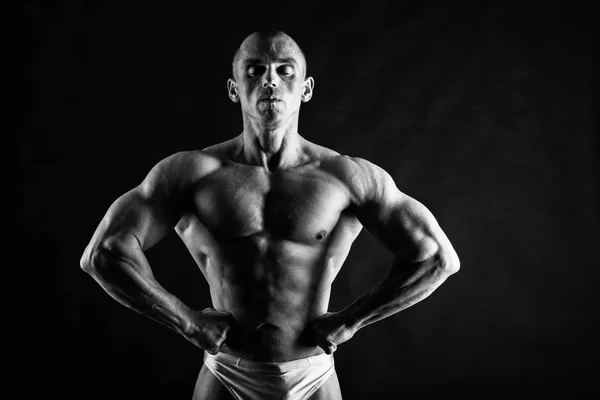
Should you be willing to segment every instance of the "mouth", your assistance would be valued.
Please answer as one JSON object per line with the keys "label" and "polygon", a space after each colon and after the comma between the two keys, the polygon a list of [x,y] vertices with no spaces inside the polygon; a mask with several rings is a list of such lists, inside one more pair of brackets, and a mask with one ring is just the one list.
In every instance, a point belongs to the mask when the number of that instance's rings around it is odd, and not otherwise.
{"label": "mouth", "polygon": [[274,102],[281,101],[281,100],[275,97],[264,97],[260,99],[260,101],[269,102]]}

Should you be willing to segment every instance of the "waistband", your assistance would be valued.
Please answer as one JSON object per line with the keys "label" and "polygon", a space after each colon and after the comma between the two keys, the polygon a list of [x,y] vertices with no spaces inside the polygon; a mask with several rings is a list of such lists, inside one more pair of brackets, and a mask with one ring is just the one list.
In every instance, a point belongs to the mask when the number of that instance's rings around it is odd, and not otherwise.
{"label": "waistband", "polygon": [[298,368],[306,368],[314,365],[318,365],[327,363],[334,364],[333,354],[322,354],[299,359],[279,362],[267,362],[251,360],[236,356],[226,353],[220,352],[213,356],[205,351],[204,360],[214,361],[223,364],[232,366],[234,365],[240,368],[249,369],[256,371],[281,373]]}

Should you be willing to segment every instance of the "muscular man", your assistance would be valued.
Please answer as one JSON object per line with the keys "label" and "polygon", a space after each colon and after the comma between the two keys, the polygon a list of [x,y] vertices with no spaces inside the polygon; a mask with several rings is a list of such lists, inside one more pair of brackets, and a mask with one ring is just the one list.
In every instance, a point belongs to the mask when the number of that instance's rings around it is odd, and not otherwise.
{"label": "muscular man", "polygon": [[[360,329],[400,311],[424,299],[460,267],[456,252],[427,207],[398,190],[389,173],[363,159],[346,156],[313,143],[300,136],[297,129],[301,102],[309,101],[313,93],[314,79],[306,76],[306,62],[303,52],[289,36],[279,31],[253,33],[245,39],[233,59],[233,78],[227,81],[229,98],[242,106],[243,131],[239,136],[200,151],[181,152],[165,158],[152,169],[142,183],[117,199],[110,207],[82,256],[81,265],[116,301],[171,328],[204,351],[204,360],[194,392],[194,399],[240,398],[245,399],[340,399],[341,393],[333,362],[333,352]],[[144,253],[175,229],[208,281],[213,307],[199,311],[191,309],[156,282]],[[339,312],[328,312],[331,285],[363,225],[395,256],[392,267],[380,283]]]}

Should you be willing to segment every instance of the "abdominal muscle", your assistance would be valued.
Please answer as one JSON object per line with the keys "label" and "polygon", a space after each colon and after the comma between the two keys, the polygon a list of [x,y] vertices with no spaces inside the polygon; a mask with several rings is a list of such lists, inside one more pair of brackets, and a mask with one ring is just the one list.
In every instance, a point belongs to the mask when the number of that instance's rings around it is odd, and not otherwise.
{"label": "abdominal muscle", "polygon": [[[307,334],[306,329],[312,316],[306,311],[312,308],[308,298],[294,305],[284,299],[273,297],[258,295],[256,299],[266,304],[258,309],[253,307],[253,301],[247,296],[244,302],[229,301],[225,308],[218,305],[225,302],[215,299],[214,303],[217,310],[228,312],[234,316],[235,324],[228,333],[226,341],[221,348],[222,352],[258,361],[284,361],[307,357],[324,353]],[[326,307],[322,310],[316,310],[315,316],[326,312]],[[284,308],[288,308],[286,312],[281,312]],[[291,296],[298,298],[298,293]]]}
{"label": "abdominal muscle", "polygon": [[210,265],[206,275],[210,285],[213,304],[216,309],[232,314],[236,322],[221,349],[223,352],[258,361],[285,361],[324,353],[307,334],[306,328],[313,318],[327,312],[332,278],[332,260],[314,259],[315,248],[302,259],[289,260],[284,265],[270,260],[247,260],[241,265]]}

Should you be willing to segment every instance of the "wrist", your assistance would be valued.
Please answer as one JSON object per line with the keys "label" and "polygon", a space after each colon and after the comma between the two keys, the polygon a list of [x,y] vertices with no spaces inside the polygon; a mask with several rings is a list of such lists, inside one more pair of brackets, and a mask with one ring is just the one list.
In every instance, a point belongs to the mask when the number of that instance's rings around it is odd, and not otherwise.
{"label": "wrist", "polygon": [[184,337],[189,338],[194,336],[198,332],[200,327],[197,323],[197,319],[195,317],[196,311],[189,309],[191,310],[187,310],[181,314],[180,332]]}
{"label": "wrist", "polygon": [[341,320],[344,326],[350,331],[355,332],[360,328],[360,321],[356,313],[356,305],[357,304],[353,303],[341,311]]}

